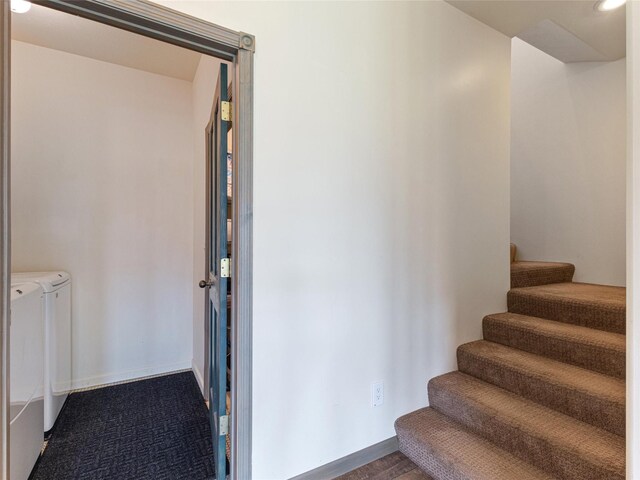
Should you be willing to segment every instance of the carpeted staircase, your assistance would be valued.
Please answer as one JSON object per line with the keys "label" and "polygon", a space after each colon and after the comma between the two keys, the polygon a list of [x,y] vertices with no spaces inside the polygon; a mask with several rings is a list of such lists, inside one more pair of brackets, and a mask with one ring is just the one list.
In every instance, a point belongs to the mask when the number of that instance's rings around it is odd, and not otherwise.
{"label": "carpeted staircase", "polygon": [[432,379],[428,384],[429,407],[405,415],[396,421],[400,450],[435,480],[538,480],[542,479],[593,480],[625,480],[625,288],[571,282],[575,268],[572,264],[515,261],[515,247],[511,246],[511,289],[508,294],[508,312],[490,315],[483,319],[483,340],[461,345],[457,350],[458,370]]}

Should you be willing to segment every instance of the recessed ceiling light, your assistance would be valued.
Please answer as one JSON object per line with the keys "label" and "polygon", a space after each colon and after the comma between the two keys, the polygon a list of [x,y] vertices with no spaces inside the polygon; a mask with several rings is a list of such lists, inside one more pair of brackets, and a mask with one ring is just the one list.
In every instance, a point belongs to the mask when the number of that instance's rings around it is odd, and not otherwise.
{"label": "recessed ceiling light", "polygon": [[595,8],[600,11],[610,11],[618,8],[622,6],[626,3],[626,0],[600,0],[595,4]]}
{"label": "recessed ceiling light", "polygon": [[12,12],[19,13],[25,13],[30,10],[31,6],[31,2],[26,0],[11,0],[10,7]]}

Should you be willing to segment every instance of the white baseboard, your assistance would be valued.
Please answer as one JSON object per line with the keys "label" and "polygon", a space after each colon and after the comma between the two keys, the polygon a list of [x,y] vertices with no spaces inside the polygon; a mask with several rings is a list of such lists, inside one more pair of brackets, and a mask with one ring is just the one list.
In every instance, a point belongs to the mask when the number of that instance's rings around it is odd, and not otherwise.
{"label": "white baseboard", "polygon": [[195,376],[201,391],[202,395],[206,398],[204,390],[204,380],[203,375],[194,359],[192,361],[192,370]]}
{"label": "white baseboard", "polygon": [[185,370],[190,370],[190,362],[186,361],[173,364],[168,364],[121,372],[117,372],[78,379],[74,379],[71,386],[71,390],[80,390],[108,385],[116,383],[125,382]]}

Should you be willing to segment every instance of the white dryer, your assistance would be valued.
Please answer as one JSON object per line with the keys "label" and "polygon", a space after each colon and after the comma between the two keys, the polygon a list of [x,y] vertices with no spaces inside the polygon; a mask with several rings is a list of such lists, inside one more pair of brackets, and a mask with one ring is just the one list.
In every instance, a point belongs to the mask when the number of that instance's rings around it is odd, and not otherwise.
{"label": "white dryer", "polygon": [[39,456],[43,442],[44,415],[43,394],[44,358],[43,291],[38,284],[27,283],[11,288],[10,343],[10,479],[27,480]]}
{"label": "white dryer", "polygon": [[12,285],[30,282],[39,284],[44,292],[44,324],[45,328],[44,369],[44,432],[51,430],[71,388],[72,373],[71,358],[71,278],[67,272],[36,272],[12,273]]}

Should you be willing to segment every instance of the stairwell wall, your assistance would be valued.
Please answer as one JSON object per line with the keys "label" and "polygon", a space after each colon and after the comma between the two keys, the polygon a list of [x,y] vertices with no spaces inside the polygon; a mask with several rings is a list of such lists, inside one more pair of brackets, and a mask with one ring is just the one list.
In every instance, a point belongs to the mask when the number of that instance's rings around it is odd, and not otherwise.
{"label": "stairwell wall", "polygon": [[[253,479],[287,479],[394,436],[395,418],[427,404],[426,381],[435,375],[455,369],[455,348],[462,342],[480,338],[482,315],[504,309],[509,281],[507,245],[509,238],[509,39],[443,2],[229,2],[163,1],[167,6],[224,26],[256,35],[254,181]],[[384,381],[384,405],[371,407],[371,383]]]}
{"label": "stairwell wall", "polygon": [[511,239],[518,246],[518,259],[531,260],[566,261],[576,264],[575,280],[625,286],[625,264],[626,100],[625,59],[612,62],[585,62],[565,64],[515,37],[512,46],[511,193]]}

